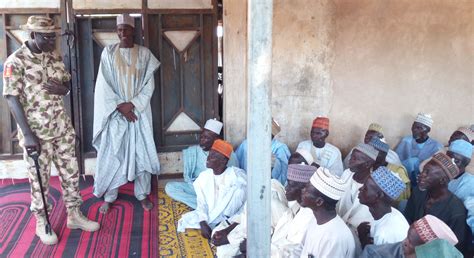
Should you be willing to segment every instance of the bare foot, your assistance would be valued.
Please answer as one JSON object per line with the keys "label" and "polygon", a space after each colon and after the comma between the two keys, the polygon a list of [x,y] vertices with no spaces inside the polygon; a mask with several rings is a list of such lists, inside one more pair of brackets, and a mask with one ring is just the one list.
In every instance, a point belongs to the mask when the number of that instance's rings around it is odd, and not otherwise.
{"label": "bare foot", "polygon": [[111,203],[107,202],[105,202],[100,206],[99,211],[100,213],[105,214],[107,213],[111,205]]}
{"label": "bare foot", "polygon": [[151,210],[153,207],[153,203],[149,200],[147,199],[149,198],[145,198],[145,199],[140,201],[143,208],[144,209],[147,211]]}

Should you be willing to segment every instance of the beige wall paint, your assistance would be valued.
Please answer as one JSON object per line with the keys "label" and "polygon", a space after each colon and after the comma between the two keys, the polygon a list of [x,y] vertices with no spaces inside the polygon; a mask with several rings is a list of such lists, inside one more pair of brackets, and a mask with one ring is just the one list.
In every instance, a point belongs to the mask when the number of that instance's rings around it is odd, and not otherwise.
{"label": "beige wall paint", "polygon": [[245,138],[246,128],[246,116],[247,110],[246,105],[247,101],[246,70],[246,60],[247,54],[246,50],[247,26],[247,17],[246,0],[240,1],[225,1],[223,13],[223,37],[224,53],[223,57],[224,61],[224,109],[224,115],[223,119],[224,125],[224,134],[226,139],[231,141],[235,146]]}
{"label": "beige wall paint", "polygon": [[[474,122],[474,93],[473,72],[474,65],[473,2],[468,0],[375,1],[371,0],[345,1],[309,0],[303,1],[275,0],[274,5],[273,62],[273,114],[283,127],[279,138],[294,149],[299,141],[308,138],[311,121],[315,116],[328,114],[331,119],[331,133],[328,140],[341,148],[344,154],[354,145],[361,140],[368,125],[374,121],[383,125],[389,144],[395,146],[402,135],[408,134],[415,115],[420,111],[432,113],[436,122],[431,135],[445,144],[450,134],[459,126]],[[227,105],[236,106],[240,111],[245,110],[246,98],[231,93],[243,92],[245,87],[235,84],[236,80],[242,83],[241,77],[246,68],[242,65],[246,40],[241,33],[238,37],[232,37],[232,47],[228,47],[228,41],[224,43],[224,66],[230,66],[234,69],[224,71],[225,87],[230,94],[225,94]],[[236,145],[245,137],[245,113],[226,110],[225,115],[227,138]],[[232,6],[232,2],[225,2],[224,25],[228,19],[241,25],[243,18],[234,16],[242,13],[242,6]],[[236,28],[224,26],[224,36]]]}
{"label": "beige wall paint", "polygon": [[359,0],[357,1],[336,1],[336,30],[334,51],[336,56],[331,72],[334,83],[334,96],[331,113],[334,142],[346,151],[360,140],[370,122],[375,121],[383,125],[388,143],[394,148],[402,136],[409,134],[412,121],[418,112],[422,111],[433,114],[434,122],[431,136],[445,144],[453,131],[460,126],[474,122],[474,85],[473,76],[474,66],[473,1],[465,0],[378,1]]}

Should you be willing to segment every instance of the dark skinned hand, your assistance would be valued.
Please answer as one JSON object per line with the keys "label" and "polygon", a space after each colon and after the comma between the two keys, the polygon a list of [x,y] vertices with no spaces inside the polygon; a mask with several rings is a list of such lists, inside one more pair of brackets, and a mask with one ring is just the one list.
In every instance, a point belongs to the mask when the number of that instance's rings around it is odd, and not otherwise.
{"label": "dark skinned hand", "polygon": [[117,110],[124,115],[130,113],[134,108],[134,107],[133,103],[129,102],[125,102],[123,103],[122,103],[118,105],[117,106]]}
{"label": "dark skinned hand", "polygon": [[226,229],[225,229],[215,232],[213,236],[212,237],[212,243],[216,246],[220,246],[222,245],[229,244],[228,238],[227,237],[229,233],[229,232],[226,227]]}
{"label": "dark skinned hand", "polygon": [[129,113],[125,114],[123,114],[124,116],[127,120],[128,121],[133,123],[134,122],[138,119],[136,115],[135,116],[134,112],[130,111]]}
{"label": "dark skinned hand", "polygon": [[43,84],[42,88],[49,94],[56,95],[64,96],[65,95],[69,92],[69,88],[65,86],[64,86],[62,82],[55,78],[49,78],[47,82]]}
{"label": "dark skinned hand", "polygon": [[239,248],[241,252],[241,253],[245,254],[246,252],[246,248],[247,248],[246,244],[247,240],[246,238],[240,243]]}
{"label": "dark skinned hand", "polygon": [[28,154],[30,154],[35,151],[39,153],[37,154],[40,154],[41,148],[41,146],[38,138],[33,134],[29,134],[24,136],[24,146]]}
{"label": "dark skinned hand", "polygon": [[204,238],[209,239],[211,238],[211,235],[212,231],[210,227],[209,226],[206,221],[201,221],[200,224],[201,230],[201,234]]}
{"label": "dark skinned hand", "polygon": [[370,237],[370,230],[371,226],[370,226],[369,222],[362,222],[357,228],[359,238],[361,242],[362,247],[364,247],[369,244],[373,244],[373,239],[374,238]]}

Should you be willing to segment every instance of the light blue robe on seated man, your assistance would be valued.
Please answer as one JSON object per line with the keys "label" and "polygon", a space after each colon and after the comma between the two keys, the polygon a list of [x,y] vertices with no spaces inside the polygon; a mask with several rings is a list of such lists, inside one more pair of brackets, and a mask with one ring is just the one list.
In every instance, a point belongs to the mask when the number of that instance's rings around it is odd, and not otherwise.
{"label": "light blue robe on seated man", "polygon": [[[287,181],[287,177],[288,161],[291,154],[289,149],[286,144],[279,141],[274,138],[271,143],[272,159],[272,174],[271,178],[278,180],[284,187]],[[239,161],[239,167],[247,172],[247,148],[248,146],[246,138],[236,150],[236,154]]]}
{"label": "light blue robe on seated man", "polygon": [[431,138],[429,138],[423,143],[417,143],[415,139],[411,135],[403,138],[397,147],[396,152],[401,160],[402,164],[406,169],[408,173],[413,186],[417,186],[417,181],[416,179],[419,173],[419,166],[423,161],[428,159],[438,151],[443,148],[442,144]]}
{"label": "light blue robe on seated man", "polygon": [[[209,152],[204,150],[198,145],[193,145],[183,150],[183,158],[184,170],[183,172],[184,182],[170,182],[166,184],[165,189],[165,193],[173,199],[181,202],[185,204],[195,210],[197,206],[196,193],[194,189],[193,183],[198,177],[201,172],[207,169],[206,164],[207,159]],[[239,165],[237,157],[233,151],[231,157],[228,162],[227,166],[230,167],[234,166],[237,167]]]}

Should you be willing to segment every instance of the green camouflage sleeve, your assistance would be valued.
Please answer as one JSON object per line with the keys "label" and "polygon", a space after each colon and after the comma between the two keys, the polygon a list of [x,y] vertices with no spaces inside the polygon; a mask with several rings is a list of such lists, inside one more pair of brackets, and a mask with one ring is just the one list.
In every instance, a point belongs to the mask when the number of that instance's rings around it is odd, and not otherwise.
{"label": "green camouflage sleeve", "polygon": [[21,63],[16,62],[13,60],[7,60],[4,65],[3,80],[3,94],[4,96],[8,95],[17,96],[21,95],[23,93],[24,85],[23,77],[24,71],[22,67]]}
{"label": "green camouflage sleeve", "polygon": [[60,76],[61,77],[57,79],[59,79],[63,82],[67,82],[71,80],[71,75],[66,69],[61,55],[57,53],[55,53],[56,55],[55,59],[56,61],[53,66],[54,66],[54,68]]}

